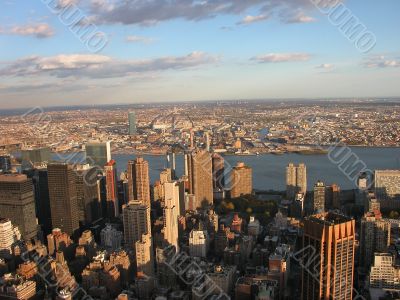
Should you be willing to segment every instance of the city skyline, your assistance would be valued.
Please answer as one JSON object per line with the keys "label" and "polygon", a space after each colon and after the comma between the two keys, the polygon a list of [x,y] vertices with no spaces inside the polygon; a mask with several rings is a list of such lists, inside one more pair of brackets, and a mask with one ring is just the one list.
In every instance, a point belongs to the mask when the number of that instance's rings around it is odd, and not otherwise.
{"label": "city skyline", "polygon": [[163,1],[120,3],[116,1],[60,1],[61,6],[69,4],[70,9],[75,8],[103,33],[107,36],[108,43],[98,53],[91,52],[70,29],[60,21],[59,16],[46,5],[47,1],[20,4],[21,0],[9,0],[0,14],[0,43],[7,46],[1,48],[2,64],[0,68],[2,83],[0,87],[0,109],[26,107],[31,103],[42,106],[75,105],[79,104],[142,103],[181,101],[259,99],[370,97],[398,97],[399,42],[393,38],[399,21],[396,15],[400,4],[393,0],[380,3],[370,0],[360,3],[356,1],[345,1],[344,5],[376,38],[376,45],[366,53],[362,53],[346,36],[347,26],[342,32],[326,14],[321,14],[312,1],[303,0],[278,2],[267,0],[252,1],[243,3],[238,1],[221,1],[214,3],[192,1],[171,3]]}

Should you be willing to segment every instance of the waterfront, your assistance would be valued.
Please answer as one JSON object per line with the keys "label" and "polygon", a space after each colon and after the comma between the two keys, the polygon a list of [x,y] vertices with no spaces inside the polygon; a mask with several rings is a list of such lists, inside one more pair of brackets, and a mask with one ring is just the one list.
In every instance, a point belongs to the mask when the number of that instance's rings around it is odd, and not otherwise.
{"label": "waterfront", "polygon": [[[225,156],[225,162],[226,166],[234,166],[237,162],[241,161],[253,168],[253,184],[255,189],[262,190],[285,190],[285,168],[289,162],[298,163],[304,162],[307,167],[308,189],[312,189],[313,184],[318,180],[322,180],[327,184],[337,183],[342,189],[351,189],[355,188],[354,182],[348,179],[335,164],[330,161],[328,155],[303,155],[291,153],[280,155],[238,156]],[[351,150],[366,164],[368,169],[400,169],[400,148],[370,148],[352,147]],[[144,156],[149,162],[150,170],[149,170],[152,183],[159,178],[159,172],[167,166],[167,161],[165,156],[152,156],[146,155]],[[129,160],[134,158],[134,155],[122,154],[114,154],[113,157],[117,162],[118,172],[125,171]],[[176,163],[178,176],[182,175],[184,167],[183,159],[183,155],[178,155]]]}

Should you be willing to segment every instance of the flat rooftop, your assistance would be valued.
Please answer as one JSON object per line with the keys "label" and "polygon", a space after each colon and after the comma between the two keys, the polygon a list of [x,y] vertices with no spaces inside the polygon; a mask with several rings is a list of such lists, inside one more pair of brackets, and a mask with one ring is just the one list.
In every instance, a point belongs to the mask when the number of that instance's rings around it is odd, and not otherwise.
{"label": "flat rooftop", "polygon": [[24,174],[1,174],[0,177],[0,182],[23,182],[27,180],[27,176]]}

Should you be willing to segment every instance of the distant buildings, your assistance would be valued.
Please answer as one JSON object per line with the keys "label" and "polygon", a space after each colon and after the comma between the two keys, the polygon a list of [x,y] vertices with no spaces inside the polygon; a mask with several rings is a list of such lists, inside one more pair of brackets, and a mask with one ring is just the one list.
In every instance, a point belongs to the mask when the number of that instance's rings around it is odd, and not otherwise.
{"label": "distant buildings", "polygon": [[324,183],[320,181],[318,181],[314,186],[313,203],[312,208],[312,212],[315,213],[321,213],[325,211],[326,191],[326,187]]}
{"label": "distant buildings", "polygon": [[37,225],[35,209],[35,205],[33,185],[31,179],[28,179],[26,175],[18,174],[9,174],[5,175],[0,175],[0,217],[10,219],[10,220],[14,226],[18,226],[23,239],[28,240],[37,236]]}
{"label": "distant buildings", "polygon": [[43,147],[41,148],[35,148],[22,150],[21,153],[22,160],[25,161],[29,162],[33,164],[46,162],[50,161],[51,156],[51,152],[49,147]]}
{"label": "distant buildings", "polygon": [[[307,217],[304,222],[304,230],[302,256],[307,258],[307,266],[302,267],[302,300],[311,299],[336,299],[351,300],[353,291],[354,258],[355,238],[355,220],[333,213],[323,213]],[[311,270],[323,270],[323,272],[316,272]]]}
{"label": "distant buildings", "polygon": [[111,143],[112,142],[109,141],[105,142],[93,142],[87,143],[85,148],[86,150],[86,162],[91,166],[98,167],[96,168],[102,169],[106,164],[108,162],[111,160]]}
{"label": "distant buildings", "polygon": [[300,164],[296,166],[292,163],[291,163],[287,166],[286,171],[286,186],[287,198],[290,200],[294,199],[297,193],[301,193],[305,195],[307,191],[307,173],[305,164]]}
{"label": "distant buildings", "polygon": [[129,126],[129,135],[135,135],[137,133],[136,120],[136,116],[135,112],[129,112],[128,116]]}
{"label": "distant buildings", "polygon": [[253,189],[252,170],[253,169],[241,162],[238,162],[236,166],[232,169],[231,174],[231,183],[230,181],[231,187],[230,191],[231,195],[231,198],[235,198],[246,195],[251,195]]}
{"label": "distant buildings", "polygon": [[212,164],[212,160],[210,155],[207,151],[201,150],[196,150],[192,152],[185,154],[185,173],[188,177],[189,181],[189,194],[194,194],[196,203],[196,208],[199,208],[211,205],[213,204],[213,185]]}
{"label": "distant buildings", "polygon": [[128,162],[128,174],[129,196],[129,200],[136,200],[141,202],[146,205],[150,206],[150,188],[149,167],[148,162],[141,157],[139,157],[134,160]]}
{"label": "distant buildings", "polygon": [[79,227],[79,214],[75,179],[76,181],[76,176],[72,166],[64,163],[52,163],[48,165],[48,186],[49,190],[52,224],[54,228],[59,228],[71,236]]}

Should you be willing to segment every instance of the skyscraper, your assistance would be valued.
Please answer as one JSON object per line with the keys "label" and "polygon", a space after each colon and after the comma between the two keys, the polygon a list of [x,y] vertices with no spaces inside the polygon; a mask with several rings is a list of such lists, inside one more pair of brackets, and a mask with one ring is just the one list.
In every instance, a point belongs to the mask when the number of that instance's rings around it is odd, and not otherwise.
{"label": "skyscraper", "polygon": [[150,190],[149,167],[148,162],[141,157],[139,157],[134,160],[128,162],[128,172],[129,194],[129,200],[137,200],[149,206],[150,206]]}
{"label": "skyscraper", "polygon": [[213,187],[212,164],[212,160],[210,155],[207,151],[201,150],[196,150],[192,152],[185,155],[185,163],[187,167],[187,172],[189,180],[189,194],[194,194],[196,201],[196,208],[199,208],[213,204]]}
{"label": "skyscraper", "polygon": [[314,185],[314,192],[313,199],[312,212],[315,213],[320,213],[325,211],[326,188],[325,184],[323,182],[319,181]]}
{"label": "skyscraper", "polygon": [[224,163],[224,159],[220,154],[216,153],[215,152],[212,156],[212,164],[213,184],[213,188],[223,190],[225,186],[224,174],[225,170]]}
{"label": "skyscraper", "polygon": [[305,194],[307,190],[307,181],[306,168],[305,164],[302,163],[297,166],[296,166],[292,163],[291,163],[287,166],[286,171],[286,178],[287,194],[287,198],[292,200],[293,199],[294,199],[296,194],[299,193]]}
{"label": "skyscraper", "polygon": [[179,189],[179,185],[173,182],[164,184],[165,188],[165,193],[164,216],[164,222],[163,231],[164,241],[169,245],[175,246],[175,249],[178,249],[178,227],[179,205],[179,195],[180,197]]}
{"label": "skyscraper", "polygon": [[368,270],[373,261],[373,256],[375,252],[387,252],[390,244],[390,240],[391,226],[389,222],[385,221],[382,217],[381,213],[377,210],[372,210],[374,211],[367,212],[361,220],[360,245],[360,266],[364,267]]}
{"label": "skyscraper", "polygon": [[354,256],[355,238],[355,222],[353,219],[337,214],[329,212],[311,216],[305,219],[304,224],[303,247],[302,254],[304,267],[302,269],[302,300],[311,299],[334,299],[351,300],[353,291]]}
{"label": "skyscraper", "polygon": [[116,163],[114,160],[110,160],[112,161],[107,162],[104,168],[105,172],[106,182],[106,193],[107,213],[108,217],[113,218],[118,217],[119,215],[118,191],[117,182],[117,174]]}
{"label": "skyscraper", "polygon": [[230,192],[231,194],[231,198],[236,198],[244,195],[248,195],[252,194],[253,187],[252,180],[252,168],[248,166],[247,166],[242,162],[238,162],[236,166],[232,169],[231,174],[231,188]]}
{"label": "skyscraper", "polygon": [[91,142],[86,144],[86,161],[90,166],[94,166],[101,169],[111,160],[111,143],[112,142],[109,141],[105,142]]}
{"label": "skyscraper", "polygon": [[148,234],[143,234],[140,240],[136,242],[135,248],[136,254],[135,259],[136,257],[137,271],[137,272],[141,272],[149,276],[153,276],[154,274],[154,265],[153,250],[151,233],[146,233]]}
{"label": "skyscraper", "polygon": [[18,226],[23,239],[27,240],[36,237],[37,233],[37,224],[35,212],[35,204],[32,180],[28,179],[26,175],[18,174],[9,174],[5,175],[0,175],[0,217],[10,219],[10,220],[14,226]]}
{"label": "skyscraper", "polygon": [[340,187],[336,184],[332,184],[331,186],[327,186],[326,189],[326,204],[327,208],[340,209],[341,205],[340,192]]}
{"label": "skyscraper", "polygon": [[54,228],[59,228],[71,236],[79,227],[79,216],[76,190],[75,175],[72,165],[61,163],[52,163],[48,165],[48,182],[50,201],[52,224]]}
{"label": "skyscraper", "polygon": [[128,116],[129,122],[129,135],[135,135],[137,133],[136,122],[136,116],[135,112],[129,112]]}
{"label": "skyscraper", "polygon": [[128,247],[133,248],[135,247],[135,243],[141,239],[143,234],[151,233],[151,227],[149,207],[138,201],[131,201],[123,207],[123,215],[124,235],[125,245]]}
{"label": "skyscraper", "polygon": [[400,208],[400,170],[376,170],[374,178],[376,196],[378,200],[381,204],[381,208],[392,209],[396,209]]}
{"label": "skyscraper", "polygon": [[4,173],[8,172],[11,168],[11,163],[10,156],[0,156],[0,173]]}

